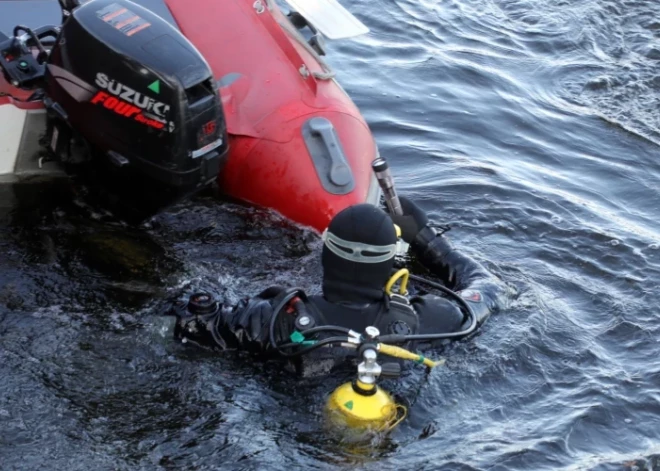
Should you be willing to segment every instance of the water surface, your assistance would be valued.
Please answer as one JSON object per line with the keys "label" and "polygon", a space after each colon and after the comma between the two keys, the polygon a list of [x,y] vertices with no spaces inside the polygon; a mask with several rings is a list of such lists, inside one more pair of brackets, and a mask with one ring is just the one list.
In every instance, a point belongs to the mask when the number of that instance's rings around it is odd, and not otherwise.
{"label": "water surface", "polygon": [[240,355],[219,356],[187,349],[172,340],[169,321],[156,315],[162,300],[205,287],[232,303],[273,284],[300,285],[312,291],[319,288],[318,238],[262,210],[240,206],[207,194],[167,211],[141,227],[130,226],[86,202],[85,195],[65,184],[0,187],[0,469],[197,469],[243,469],[506,470],[653,470],[660,465],[660,374],[656,288],[660,283],[660,145],[658,102],[660,47],[660,4],[654,1],[476,0],[353,2],[343,4],[372,29],[370,35],[328,45],[329,59],[341,83],[362,110],[395,174],[399,190],[419,201],[435,221],[452,225],[451,240],[500,275],[512,289],[511,305],[488,321],[477,337],[445,350],[448,365],[427,375],[416,369],[392,387],[411,400],[410,416],[386,442],[365,455],[341,446],[321,434],[320,404],[343,377],[294,380],[274,363],[260,364]]}

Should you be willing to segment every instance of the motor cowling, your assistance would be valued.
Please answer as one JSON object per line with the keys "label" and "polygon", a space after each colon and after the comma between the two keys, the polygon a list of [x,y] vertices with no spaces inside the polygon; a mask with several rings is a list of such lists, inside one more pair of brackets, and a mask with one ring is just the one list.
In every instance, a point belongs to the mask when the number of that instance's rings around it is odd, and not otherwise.
{"label": "motor cowling", "polygon": [[214,180],[227,153],[227,137],[222,105],[210,68],[199,52],[176,28],[154,13],[128,0],[94,0],[74,9],[63,24],[57,43],[53,48],[46,66],[45,85],[46,101],[53,117],[49,132],[49,146],[57,154],[67,147],[56,142],[65,132],[62,123],[90,144],[111,166],[142,175],[158,182],[184,191],[196,189]]}

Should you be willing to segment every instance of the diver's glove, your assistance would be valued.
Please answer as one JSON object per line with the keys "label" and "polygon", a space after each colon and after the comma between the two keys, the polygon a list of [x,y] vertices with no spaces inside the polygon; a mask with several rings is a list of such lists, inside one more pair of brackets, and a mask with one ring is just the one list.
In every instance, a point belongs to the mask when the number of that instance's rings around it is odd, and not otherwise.
{"label": "diver's glove", "polygon": [[437,275],[449,280],[453,275],[453,269],[448,261],[448,256],[453,250],[451,242],[443,234],[450,228],[446,226],[438,226],[430,223],[426,213],[415,203],[410,199],[404,196],[399,197],[403,212],[402,216],[390,214],[394,223],[400,227],[403,239],[411,245],[411,247],[425,266]]}
{"label": "diver's glove", "polygon": [[428,218],[425,212],[415,203],[410,199],[404,196],[400,196],[399,198],[403,212],[403,215],[399,216],[399,215],[390,214],[392,220],[401,230],[403,239],[408,243],[412,243],[423,228],[427,226],[428,222]]}
{"label": "diver's glove", "polygon": [[[287,292],[283,287],[275,286],[263,291],[255,297],[243,299],[222,317],[217,324],[218,337],[224,339],[227,348],[237,348],[258,353],[264,352],[270,348],[270,326],[272,318],[276,314],[273,309]],[[286,341],[294,330],[291,316],[281,315],[274,327],[274,339],[278,344]]]}
{"label": "diver's glove", "polygon": [[[187,302],[179,302],[174,304],[168,313],[177,317],[174,333],[176,339],[219,350],[238,349],[249,350],[256,353],[265,351],[269,348],[270,338],[270,324],[273,314],[273,308],[279,301],[279,295],[285,291],[283,287],[271,287],[252,298],[245,298],[233,307],[220,304],[211,294],[203,292],[194,293]],[[287,339],[293,330],[291,316],[280,316],[274,332],[276,342],[281,343]]]}

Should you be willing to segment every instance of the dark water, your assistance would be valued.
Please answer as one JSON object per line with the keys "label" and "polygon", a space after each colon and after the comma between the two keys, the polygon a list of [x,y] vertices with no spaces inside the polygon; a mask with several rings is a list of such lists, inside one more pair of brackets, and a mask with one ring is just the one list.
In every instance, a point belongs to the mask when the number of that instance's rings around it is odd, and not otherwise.
{"label": "dark water", "polygon": [[660,114],[658,107],[660,52],[660,5],[657,1],[497,0],[343,2],[373,30],[369,36],[329,45],[331,63],[372,127],[382,153],[393,165],[400,191],[418,200],[438,222],[452,224],[452,241],[488,265],[512,287],[511,306],[489,320],[478,337],[444,351],[448,365],[425,376],[416,370],[394,387],[413,401],[409,417],[385,443],[367,455],[343,448],[321,434],[320,404],[342,377],[294,381],[274,364],[254,364],[241,356],[220,357],[183,348],[171,339],[168,321],[155,315],[160,300],[205,287],[232,301],[257,292],[267,284],[295,284],[314,290],[319,284],[318,239],[263,211],[228,203],[206,195],[167,211],[143,227],[129,227],[90,205],[65,184],[0,188],[0,469],[7,470],[259,469],[562,470],[651,470],[660,468],[660,372],[656,289],[660,283]]}

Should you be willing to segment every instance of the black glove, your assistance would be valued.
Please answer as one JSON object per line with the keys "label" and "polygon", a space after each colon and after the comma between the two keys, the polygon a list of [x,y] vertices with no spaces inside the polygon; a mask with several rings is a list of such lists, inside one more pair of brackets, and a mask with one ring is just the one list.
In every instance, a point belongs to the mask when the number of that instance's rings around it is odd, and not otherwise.
{"label": "black glove", "polygon": [[400,196],[399,198],[403,212],[402,216],[390,214],[391,218],[396,225],[400,227],[402,234],[402,238],[407,242],[411,244],[421,229],[423,229],[428,223],[428,218],[425,212],[411,200],[404,196]]}

